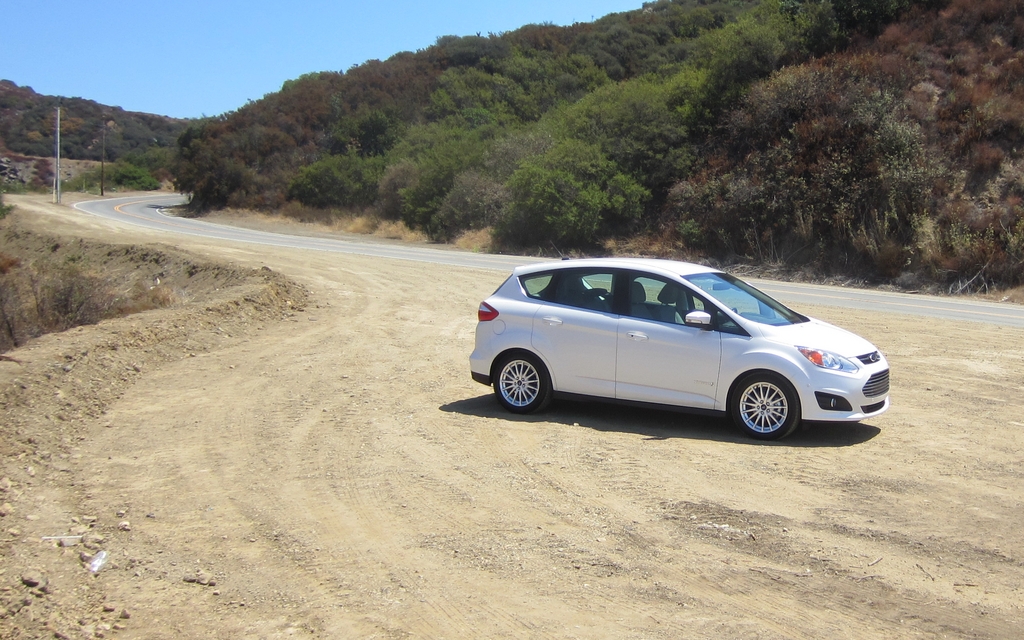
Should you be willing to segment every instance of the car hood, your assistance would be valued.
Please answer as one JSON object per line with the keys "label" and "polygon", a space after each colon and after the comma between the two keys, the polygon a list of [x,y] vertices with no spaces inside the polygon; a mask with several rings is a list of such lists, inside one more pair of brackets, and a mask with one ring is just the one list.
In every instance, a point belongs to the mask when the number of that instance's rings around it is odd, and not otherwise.
{"label": "car hood", "polygon": [[765,337],[784,344],[829,351],[848,358],[853,358],[876,351],[876,347],[861,337],[848,331],[825,322],[811,318],[808,322],[781,326],[758,325]]}

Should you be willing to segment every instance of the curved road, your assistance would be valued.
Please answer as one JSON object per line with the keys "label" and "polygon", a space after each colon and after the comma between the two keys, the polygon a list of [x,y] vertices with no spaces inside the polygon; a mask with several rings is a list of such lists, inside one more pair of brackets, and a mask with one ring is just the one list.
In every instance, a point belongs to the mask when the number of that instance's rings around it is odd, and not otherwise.
{"label": "curved road", "polygon": [[[80,211],[115,221],[172,233],[241,242],[320,251],[359,254],[386,258],[418,261],[507,272],[517,265],[545,260],[518,256],[482,254],[433,248],[339,239],[284,235],[216,224],[201,220],[180,218],[166,215],[163,209],[186,202],[184,196],[163,194],[158,196],[141,196],[80,202],[73,206]],[[906,294],[840,287],[751,279],[759,288],[793,306],[820,305],[914,315],[932,319],[977,322],[1024,328],[1024,306],[924,295]]]}

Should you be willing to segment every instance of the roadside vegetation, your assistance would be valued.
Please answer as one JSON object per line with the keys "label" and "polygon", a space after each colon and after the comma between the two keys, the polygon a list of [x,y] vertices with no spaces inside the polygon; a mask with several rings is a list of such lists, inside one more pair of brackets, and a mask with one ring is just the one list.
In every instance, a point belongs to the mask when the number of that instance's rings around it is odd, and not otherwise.
{"label": "roadside vegetation", "polygon": [[3,192],[0,191],[0,220],[1,220],[11,213],[13,209],[13,205],[8,205],[4,204],[3,196]]}
{"label": "roadside vegetation", "polygon": [[78,326],[95,324],[103,320],[168,306],[180,300],[180,292],[157,277],[149,277],[150,273],[169,261],[164,256],[135,248],[120,249],[93,245],[79,241],[67,243],[54,238],[45,238],[20,231],[6,220],[0,247],[0,353],[6,352],[44,334],[63,331]]}

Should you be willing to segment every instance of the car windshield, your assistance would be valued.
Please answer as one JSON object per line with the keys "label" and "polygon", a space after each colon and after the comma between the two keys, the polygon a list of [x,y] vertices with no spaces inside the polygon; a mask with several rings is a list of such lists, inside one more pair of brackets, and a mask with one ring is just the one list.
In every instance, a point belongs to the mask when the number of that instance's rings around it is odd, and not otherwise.
{"label": "car windshield", "polygon": [[789,309],[777,301],[735,277],[724,273],[700,273],[684,278],[735,313],[744,318],[758,323],[777,326],[807,322],[808,318]]}

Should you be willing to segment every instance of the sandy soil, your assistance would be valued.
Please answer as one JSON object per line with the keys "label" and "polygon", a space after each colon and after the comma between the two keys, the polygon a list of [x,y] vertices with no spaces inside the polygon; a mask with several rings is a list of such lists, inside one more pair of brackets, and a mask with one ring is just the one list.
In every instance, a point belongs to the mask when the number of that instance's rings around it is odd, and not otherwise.
{"label": "sandy soil", "polygon": [[[477,304],[504,279],[504,274],[443,266],[196,241],[121,229],[29,197],[8,197],[21,227],[114,243],[170,243],[205,263],[224,263],[251,275],[171,308],[38,339],[0,362],[5,476],[0,481],[0,637],[625,638],[1017,638],[1024,623],[1024,482],[1024,331],[820,307],[800,309],[854,330],[880,346],[892,363],[893,410],[860,425],[813,425],[779,444],[748,442],[725,421],[593,404],[556,403],[544,414],[520,418],[501,411],[487,389],[470,381],[468,367]],[[109,564],[93,576],[82,562],[101,548],[109,553]],[[301,285],[291,289],[260,270],[265,266]],[[80,535],[64,543],[43,536]]]}

